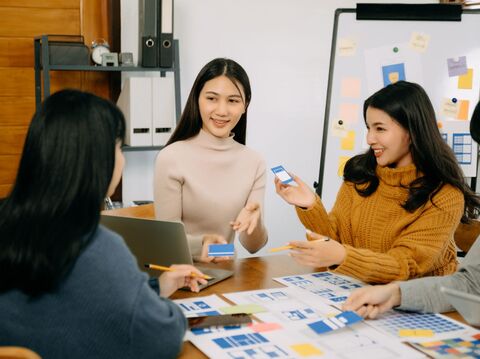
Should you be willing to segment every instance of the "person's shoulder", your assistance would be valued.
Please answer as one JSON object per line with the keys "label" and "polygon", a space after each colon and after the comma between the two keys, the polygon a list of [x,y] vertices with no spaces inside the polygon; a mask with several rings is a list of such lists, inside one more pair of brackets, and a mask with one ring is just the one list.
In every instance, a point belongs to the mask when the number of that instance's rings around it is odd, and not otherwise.
{"label": "person's shoulder", "polygon": [[235,145],[242,153],[243,155],[248,157],[252,160],[256,161],[257,162],[265,162],[265,161],[262,155],[257,151],[247,146],[236,142]]}
{"label": "person's shoulder", "polygon": [[182,155],[190,150],[190,145],[188,140],[181,140],[183,141],[178,141],[171,144],[161,149],[158,154],[156,158],[156,163],[167,164],[173,164],[178,163],[178,157],[181,157]]}
{"label": "person's shoulder", "polygon": [[435,205],[452,205],[450,204],[462,205],[463,209],[464,199],[464,195],[460,189],[450,184],[444,184],[434,196],[433,199]]}

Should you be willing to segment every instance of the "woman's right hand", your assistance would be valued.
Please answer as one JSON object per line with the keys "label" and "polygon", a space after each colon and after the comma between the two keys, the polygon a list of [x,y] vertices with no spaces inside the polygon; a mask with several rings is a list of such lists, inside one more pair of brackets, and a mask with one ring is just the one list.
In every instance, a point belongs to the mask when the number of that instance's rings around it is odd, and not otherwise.
{"label": "woman's right hand", "polygon": [[223,236],[215,234],[207,234],[203,236],[202,251],[200,257],[196,257],[196,261],[200,262],[209,263],[216,263],[231,260],[231,257],[209,257],[208,255],[209,249],[209,245],[214,244],[226,244],[228,243]]}
{"label": "woman's right hand", "polygon": [[308,208],[312,207],[314,205],[316,197],[314,192],[309,188],[309,186],[298,177],[294,175],[290,174],[294,181],[297,185],[284,184],[275,176],[275,185],[277,194],[281,197],[288,203],[297,206],[297,207]]}
{"label": "woman's right hand", "polygon": [[192,265],[173,265],[169,267],[173,270],[169,271],[163,273],[159,278],[160,296],[164,297],[168,297],[178,289],[184,287],[189,287],[192,292],[199,292],[199,284],[206,284],[207,280],[203,278],[204,274]]}

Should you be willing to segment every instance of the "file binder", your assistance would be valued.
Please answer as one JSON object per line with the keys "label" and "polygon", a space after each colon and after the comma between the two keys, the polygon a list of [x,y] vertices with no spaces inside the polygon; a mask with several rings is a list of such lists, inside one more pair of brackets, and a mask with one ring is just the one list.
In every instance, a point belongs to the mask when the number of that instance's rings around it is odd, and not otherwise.
{"label": "file binder", "polygon": [[159,63],[158,59],[159,55],[158,39],[159,17],[159,0],[141,0],[139,3],[139,15],[140,45],[141,63],[143,67],[158,67]]}
{"label": "file binder", "polygon": [[173,0],[157,0],[160,2],[159,7],[159,12],[160,26],[158,27],[159,51],[159,67],[168,68],[173,67]]}
{"label": "file binder", "polygon": [[166,144],[172,133],[176,123],[175,102],[174,79],[173,77],[154,77],[152,80],[152,114],[153,146],[162,146]]}
{"label": "file binder", "polygon": [[131,146],[152,146],[152,85],[151,78],[132,77],[126,79],[118,100],[117,104],[124,114],[126,122],[126,135],[125,144]]}

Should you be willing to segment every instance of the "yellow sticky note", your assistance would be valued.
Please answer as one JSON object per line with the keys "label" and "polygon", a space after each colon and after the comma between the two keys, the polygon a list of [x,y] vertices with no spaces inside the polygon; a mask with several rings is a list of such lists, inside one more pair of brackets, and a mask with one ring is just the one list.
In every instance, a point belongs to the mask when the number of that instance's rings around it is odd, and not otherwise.
{"label": "yellow sticky note", "polygon": [[350,38],[340,38],[338,44],[338,50],[339,56],[351,56],[355,55],[357,46],[355,40]]}
{"label": "yellow sticky note", "polygon": [[401,337],[432,337],[434,336],[434,332],[432,330],[428,329],[399,329],[398,335]]}
{"label": "yellow sticky note", "polygon": [[340,105],[339,116],[340,118],[348,123],[357,123],[359,119],[359,106],[358,104],[348,103],[343,103]]}
{"label": "yellow sticky note", "polygon": [[354,130],[353,132],[352,130],[347,132],[347,136],[342,139],[341,142],[341,149],[346,150],[353,150],[354,148],[356,134]]}
{"label": "yellow sticky note", "polygon": [[312,345],[307,343],[308,344],[301,344],[291,345],[292,350],[293,350],[299,355],[303,357],[319,355],[321,355],[324,353],[316,347]]}
{"label": "yellow sticky note", "polygon": [[226,314],[230,314],[243,313],[252,314],[261,312],[265,312],[267,311],[263,306],[256,304],[244,304],[242,305],[237,305],[226,307],[220,308],[219,310],[224,313]]}
{"label": "yellow sticky note", "polygon": [[458,88],[461,89],[472,89],[473,85],[473,69],[471,68],[469,68],[466,74],[458,76]]}
{"label": "yellow sticky note", "polygon": [[339,157],[338,166],[338,172],[337,170],[338,177],[343,177],[344,172],[344,168],[346,164],[346,162],[351,158],[348,156],[341,156]]}
{"label": "yellow sticky note", "polygon": [[428,46],[430,39],[430,35],[425,34],[417,32],[413,32],[411,35],[410,42],[409,44],[411,49],[418,52],[423,53],[425,52],[428,47]]}
{"label": "yellow sticky note", "polygon": [[355,98],[359,98],[361,93],[361,82],[360,78],[356,78],[348,77],[347,78],[343,78],[341,82],[341,93],[342,97]]}
{"label": "yellow sticky note", "polygon": [[459,102],[457,118],[460,120],[467,120],[468,118],[469,105],[469,101],[467,100],[460,100]]}
{"label": "yellow sticky note", "polygon": [[427,347],[433,347],[441,345],[445,344],[444,343],[443,341],[436,341],[432,342],[426,342],[422,343],[422,346]]}

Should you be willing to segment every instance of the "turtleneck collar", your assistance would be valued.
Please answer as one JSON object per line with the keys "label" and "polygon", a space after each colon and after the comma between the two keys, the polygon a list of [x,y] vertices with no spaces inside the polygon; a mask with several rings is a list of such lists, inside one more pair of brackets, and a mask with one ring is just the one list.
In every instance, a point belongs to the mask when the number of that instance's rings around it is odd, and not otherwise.
{"label": "turtleneck collar", "polygon": [[234,139],[234,134],[231,134],[228,138],[223,138],[217,137],[206,131],[201,129],[199,133],[195,136],[191,138],[191,140],[202,147],[214,150],[220,151],[224,151],[232,149],[237,143]]}
{"label": "turtleneck collar", "polygon": [[405,187],[409,185],[412,181],[422,175],[417,172],[417,167],[413,164],[403,167],[399,168],[395,168],[383,167],[377,165],[376,172],[379,179],[387,185],[397,187]]}

